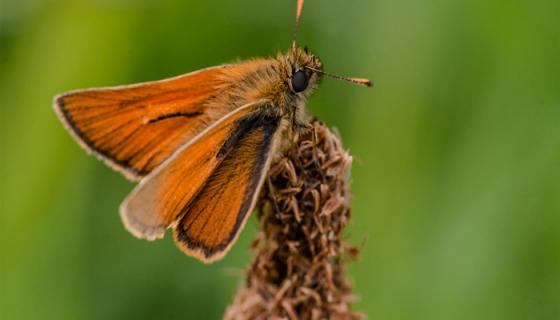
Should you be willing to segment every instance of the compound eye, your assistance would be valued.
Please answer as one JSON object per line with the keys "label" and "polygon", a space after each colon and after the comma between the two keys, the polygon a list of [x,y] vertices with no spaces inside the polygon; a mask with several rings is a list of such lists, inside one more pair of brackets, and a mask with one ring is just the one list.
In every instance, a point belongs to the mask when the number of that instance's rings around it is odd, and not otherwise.
{"label": "compound eye", "polygon": [[292,75],[292,87],[294,91],[298,93],[304,91],[307,87],[309,83],[309,80],[307,74],[302,70],[301,70]]}

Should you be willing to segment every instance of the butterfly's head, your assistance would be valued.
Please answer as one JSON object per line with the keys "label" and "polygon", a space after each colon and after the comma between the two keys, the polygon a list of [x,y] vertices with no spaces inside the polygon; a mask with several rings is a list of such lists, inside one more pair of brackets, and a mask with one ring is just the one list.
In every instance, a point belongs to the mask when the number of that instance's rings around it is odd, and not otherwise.
{"label": "butterfly's head", "polygon": [[304,49],[294,46],[284,55],[281,54],[278,58],[280,61],[281,68],[284,72],[284,76],[289,80],[288,82],[291,93],[298,96],[308,97],[316,87],[319,81],[323,76],[327,76],[341,80],[347,81],[366,86],[371,86],[371,81],[367,79],[344,77],[328,73],[323,70],[323,65],[320,59],[309,51],[306,46]]}
{"label": "butterfly's head", "polygon": [[294,94],[308,96],[317,85],[322,76],[322,63],[318,57],[309,52],[307,48],[302,49],[300,48],[294,47],[286,54],[281,56],[279,60],[283,60],[284,71],[288,80],[290,91]]}

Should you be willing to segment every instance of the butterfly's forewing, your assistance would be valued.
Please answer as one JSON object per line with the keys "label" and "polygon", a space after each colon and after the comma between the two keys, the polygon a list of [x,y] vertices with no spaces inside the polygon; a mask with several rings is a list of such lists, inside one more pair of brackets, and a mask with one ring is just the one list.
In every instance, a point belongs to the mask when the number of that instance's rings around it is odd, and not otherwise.
{"label": "butterfly's forewing", "polygon": [[239,121],[234,133],[236,139],[228,147],[228,154],[208,179],[203,188],[193,200],[185,209],[185,213],[174,229],[175,242],[186,254],[194,256],[207,263],[217,260],[224,256],[235,241],[254,206],[278,139],[280,133],[279,126],[279,118],[264,116],[260,114],[253,114]]}
{"label": "butterfly's forewing", "polygon": [[151,172],[181,146],[231,110],[224,108],[220,110],[207,110],[207,101],[226,85],[222,77],[224,72],[237,66],[230,65],[206,69],[167,80],[118,87],[81,90],[68,93],[55,97],[54,107],[63,122],[82,146],[100,157],[117,170],[123,172],[128,178],[137,180]]}
{"label": "butterfly's forewing", "polygon": [[138,237],[152,239],[163,237],[165,230],[184,214],[187,207],[206,184],[208,179],[218,167],[229,155],[240,136],[240,128],[248,126],[242,119],[250,118],[258,113],[264,102],[256,102],[242,107],[230,113],[203,132],[192,141],[178,149],[171,157],[144,179],[122,204],[121,209],[121,215],[128,230]]}

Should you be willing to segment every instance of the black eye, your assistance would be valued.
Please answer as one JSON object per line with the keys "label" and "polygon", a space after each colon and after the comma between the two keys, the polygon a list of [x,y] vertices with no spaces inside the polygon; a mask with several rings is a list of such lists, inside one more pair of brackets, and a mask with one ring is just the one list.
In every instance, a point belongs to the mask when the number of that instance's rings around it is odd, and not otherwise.
{"label": "black eye", "polygon": [[301,70],[292,75],[292,87],[295,92],[301,92],[305,90],[307,88],[309,81],[307,74],[302,70]]}

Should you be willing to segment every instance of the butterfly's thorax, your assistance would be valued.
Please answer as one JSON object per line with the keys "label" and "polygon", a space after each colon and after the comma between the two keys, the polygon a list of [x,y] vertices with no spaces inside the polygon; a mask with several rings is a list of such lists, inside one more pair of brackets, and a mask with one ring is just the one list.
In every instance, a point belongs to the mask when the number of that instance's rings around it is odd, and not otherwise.
{"label": "butterfly's thorax", "polygon": [[[219,93],[214,98],[207,102],[207,110],[224,110],[224,106],[229,106],[225,109],[230,112],[244,105],[260,101],[267,101],[263,105],[263,112],[276,117],[280,117],[291,122],[297,126],[306,126],[308,119],[305,103],[315,88],[321,76],[310,72],[309,84],[306,90],[299,92],[294,91],[291,84],[291,79],[294,73],[307,67],[322,69],[322,64],[318,58],[304,50],[297,48],[291,50],[286,54],[280,54],[275,58],[261,58],[249,60],[233,66],[224,68],[220,77],[221,83]],[[222,108],[214,108],[219,104]]]}

